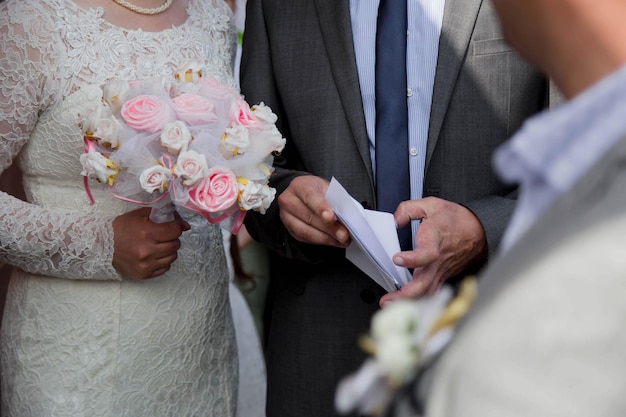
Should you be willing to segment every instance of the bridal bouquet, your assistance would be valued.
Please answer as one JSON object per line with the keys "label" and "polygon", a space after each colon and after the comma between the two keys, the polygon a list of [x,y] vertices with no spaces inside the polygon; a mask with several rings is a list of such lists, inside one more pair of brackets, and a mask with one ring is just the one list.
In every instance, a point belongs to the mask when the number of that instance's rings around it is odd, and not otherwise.
{"label": "bridal bouquet", "polygon": [[80,124],[84,135],[84,152],[80,159],[83,169],[85,187],[92,204],[93,198],[89,189],[89,180],[94,180],[107,185],[113,197],[140,205],[152,207],[150,218],[156,222],[171,221],[175,207],[195,211],[212,223],[218,223],[236,233],[247,210],[254,210],[265,213],[275,196],[275,190],[268,185],[274,155],[283,149],[285,140],[275,125],[277,118],[270,108],[261,103],[250,107],[234,87],[226,86],[209,77],[203,76],[201,68],[192,64],[177,72],[171,80],[122,81],[114,80],[102,85],[102,100],[99,105],[89,109],[82,115]]}

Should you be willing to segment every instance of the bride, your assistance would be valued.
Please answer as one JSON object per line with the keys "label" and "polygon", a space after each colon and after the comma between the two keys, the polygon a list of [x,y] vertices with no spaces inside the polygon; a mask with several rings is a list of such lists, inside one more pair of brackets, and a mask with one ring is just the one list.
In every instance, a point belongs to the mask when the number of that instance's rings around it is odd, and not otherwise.
{"label": "bride", "polygon": [[226,84],[235,85],[232,73],[235,39],[232,17],[224,0],[46,0],[6,0],[0,3],[0,171],[16,162],[21,169],[28,203],[0,192],[0,262],[14,265],[0,334],[2,411],[3,416],[126,416],[137,417],[232,416],[235,411],[237,361],[234,334],[228,300],[228,274],[220,229],[198,216],[183,213],[175,221],[156,225],[148,220],[149,209],[138,209],[111,197],[106,188],[90,187],[96,202],[90,206],[82,183],[80,157],[83,145],[77,117],[81,110],[100,99],[100,85],[111,79],[141,79],[168,76],[190,61],[201,62],[207,74]]}

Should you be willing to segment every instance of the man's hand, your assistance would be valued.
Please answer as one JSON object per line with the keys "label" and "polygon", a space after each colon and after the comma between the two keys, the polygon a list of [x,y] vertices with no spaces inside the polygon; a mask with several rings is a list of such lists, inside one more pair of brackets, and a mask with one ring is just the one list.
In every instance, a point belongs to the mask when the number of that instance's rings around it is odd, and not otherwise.
{"label": "man's hand", "polygon": [[113,265],[119,273],[128,278],[141,279],[153,278],[161,275],[168,271],[171,265],[177,259],[177,252],[180,247],[179,238],[183,231],[189,230],[190,226],[176,214],[176,220],[169,222],[156,224],[149,220],[150,208],[141,208],[116,217],[113,222],[114,240],[114,246]]}
{"label": "man's hand", "polygon": [[350,242],[349,232],[342,224],[338,222],[331,207],[324,197],[329,184],[327,180],[317,177],[308,175],[298,177],[292,180],[286,190],[282,192],[278,198],[278,203],[280,210],[280,218],[291,235],[297,240],[306,243],[339,247],[347,247]]}
{"label": "man's hand", "polygon": [[432,197],[422,199],[402,202],[394,214],[395,219],[399,227],[407,225],[410,220],[422,219],[415,237],[415,250],[400,252],[393,257],[394,264],[414,269],[413,279],[398,291],[387,294],[380,299],[381,306],[388,301],[404,298],[415,298],[436,291],[445,280],[459,273],[474,262],[485,257],[487,252],[487,245],[484,230],[477,217],[468,209],[458,204]]}

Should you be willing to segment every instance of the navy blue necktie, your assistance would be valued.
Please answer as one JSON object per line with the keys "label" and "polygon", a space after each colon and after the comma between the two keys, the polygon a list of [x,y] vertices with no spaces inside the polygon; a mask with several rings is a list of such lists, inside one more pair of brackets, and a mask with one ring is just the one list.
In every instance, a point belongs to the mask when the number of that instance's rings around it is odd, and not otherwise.
{"label": "navy blue necktie", "polygon": [[[401,201],[410,199],[410,190],[408,148],[408,121],[406,67],[407,19],[407,0],[381,0],[378,12],[376,44],[375,89],[376,122],[375,137],[377,207],[378,211],[394,212]],[[402,250],[412,250],[412,238],[410,225],[398,230]]]}

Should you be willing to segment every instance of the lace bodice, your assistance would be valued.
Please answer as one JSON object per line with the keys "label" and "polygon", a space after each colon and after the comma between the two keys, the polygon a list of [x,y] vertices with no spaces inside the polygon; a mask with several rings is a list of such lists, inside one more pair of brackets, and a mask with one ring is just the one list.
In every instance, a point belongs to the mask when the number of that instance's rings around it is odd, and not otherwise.
{"label": "lace bodice", "polygon": [[0,3],[0,169],[5,170],[15,159],[23,172],[25,192],[30,205],[5,194],[0,194],[0,262],[6,262],[32,273],[75,279],[121,279],[111,265],[113,248],[111,219],[132,208],[112,198],[104,189],[92,186],[96,204],[89,205],[82,183],[79,156],[82,152],[82,137],[77,124],[78,113],[90,103],[100,99],[99,86],[111,78],[140,79],[171,75],[177,69],[191,61],[203,63],[208,72],[221,82],[233,84],[232,71],[235,36],[230,12],[222,0],[189,0],[187,21],[159,32],[123,29],[107,22],[102,7],[83,8],[71,0],[20,0]]}

